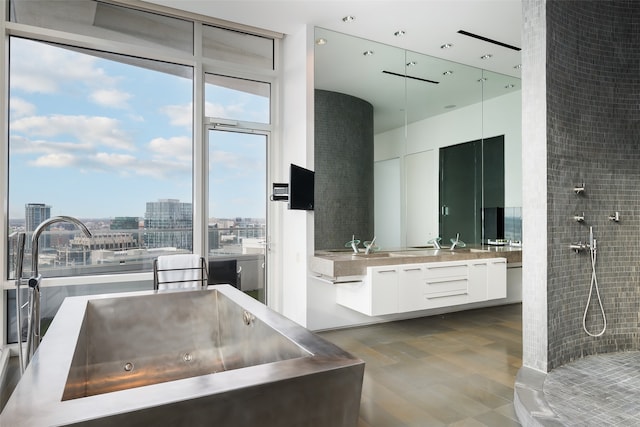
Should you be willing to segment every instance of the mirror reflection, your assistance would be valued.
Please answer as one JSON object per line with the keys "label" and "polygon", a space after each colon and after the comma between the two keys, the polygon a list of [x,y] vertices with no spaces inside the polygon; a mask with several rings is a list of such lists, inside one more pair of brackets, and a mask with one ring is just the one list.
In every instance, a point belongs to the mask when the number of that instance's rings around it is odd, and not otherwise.
{"label": "mirror reflection", "polygon": [[[316,249],[336,249],[356,235],[360,240],[371,240],[375,235],[377,245],[383,248],[426,246],[439,236],[446,247],[459,232],[460,239],[468,243],[482,243],[521,239],[521,154],[520,79],[335,32],[317,28],[315,54],[315,89],[347,95],[367,102],[372,106],[373,125],[373,164],[363,162],[367,155],[353,157],[350,162],[355,170],[371,169],[373,228],[351,224],[351,230],[328,226],[345,222],[343,217],[366,217],[362,207],[349,208],[350,201],[367,192],[367,188],[355,189],[348,198],[339,199],[349,190],[326,191],[321,184],[316,197],[330,206],[342,206],[331,213],[316,209],[316,238]],[[316,173],[322,175],[322,168],[331,168],[331,151],[326,149],[322,136],[324,128],[336,128],[337,122],[319,123],[318,116],[327,107],[316,104]],[[329,182],[336,171],[329,171]],[[340,109],[340,105],[331,105],[330,109]],[[333,241],[325,236],[335,234]]]}

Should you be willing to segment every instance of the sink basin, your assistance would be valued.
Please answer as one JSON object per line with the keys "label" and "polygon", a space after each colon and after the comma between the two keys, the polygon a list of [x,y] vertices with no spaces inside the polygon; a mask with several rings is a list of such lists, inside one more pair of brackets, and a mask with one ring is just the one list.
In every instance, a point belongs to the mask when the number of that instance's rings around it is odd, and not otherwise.
{"label": "sink basin", "polygon": [[445,249],[425,249],[423,250],[410,250],[399,252],[393,253],[397,256],[430,256],[443,255],[441,254],[451,252]]}
{"label": "sink basin", "polygon": [[351,256],[355,259],[360,258],[378,258],[393,257],[404,256],[404,253],[397,252],[373,252],[375,253],[364,254],[366,253],[361,253],[355,254],[355,253]]}
{"label": "sink basin", "polygon": [[391,253],[385,252],[381,252],[379,253],[368,253],[370,254],[360,253],[355,254],[351,255],[355,258],[372,258],[389,257]]}
{"label": "sink basin", "polygon": [[430,256],[434,256],[453,255],[463,253],[481,253],[488,252],[487,250],[471,248],[457,248],[452,251],[448,248],[444,248],[438,249],[433,248],[431,249],[413,250],[409,250],[400,252],[396,252],[392,253],[392,256],[419,257]]}

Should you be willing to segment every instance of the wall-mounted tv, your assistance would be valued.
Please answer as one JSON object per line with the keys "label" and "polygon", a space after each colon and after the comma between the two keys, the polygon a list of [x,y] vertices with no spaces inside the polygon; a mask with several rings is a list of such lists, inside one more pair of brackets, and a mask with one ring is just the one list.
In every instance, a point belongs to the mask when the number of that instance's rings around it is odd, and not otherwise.
{"label": "wall-mounted tv", "polygon": [[294,164],[291,164],[290,168],[289,191],[289,209],[308,210],[314,210],[314,171],[309,170]]}

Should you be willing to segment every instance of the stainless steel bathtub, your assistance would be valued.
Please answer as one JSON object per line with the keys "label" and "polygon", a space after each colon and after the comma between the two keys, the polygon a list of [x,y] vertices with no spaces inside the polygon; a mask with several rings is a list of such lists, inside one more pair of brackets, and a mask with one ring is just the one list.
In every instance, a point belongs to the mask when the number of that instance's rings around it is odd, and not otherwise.
{"label": "stainless steel bathtub", "polygon": [[219,285],[203,291],[147,292],[66,298],[41,345],[0,416],[1,426],[50,426],[54,425],[123,426],[153,425],[158,426],[351,426],[357,425],[364,363],[271,310],[231,286]]}

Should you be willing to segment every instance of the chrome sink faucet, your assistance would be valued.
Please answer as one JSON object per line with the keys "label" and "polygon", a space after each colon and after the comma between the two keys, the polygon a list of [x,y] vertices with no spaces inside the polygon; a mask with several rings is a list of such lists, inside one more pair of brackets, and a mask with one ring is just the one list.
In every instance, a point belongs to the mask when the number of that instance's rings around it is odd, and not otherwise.
{"label": "chrome sink faucet", "polygon": [[369,242],[364,242],[364,245],[366,249],[364,253],[368,255],[374,249],[374,245],[376,240],[376,236],[374,236],[372,240]]}
{"label": "chrome sink faucet", "polygon": [[441,237],[437,237],[428,241],[427,243],[433,245],[435,249],[441,249],[440,242],[442,240]]}
{"label": "chrome sink faucet", "polygon": [[57,216],[48,219],[39,224],[32,234],[32,271],[31,276],[28,281],[29,288],[28,293],[29,300],[28,307],[28,326],[27,339],[26,358],[25,367],[35,352],[40,342],[40,285],[42,278],[38,271],[39,245],[39,238],[46,228],[55,223],[60,222],[68,222],[76,225],[88,238],[92,237],[91,233],[85,225],[76,218],[68,216]]}
{"label": "chrome sink faucet", "polygon": [[450,248],[452,251],[457,247],[465,247],[466,245],[464,242],[459,239],[460,234],[458,232],[455,239],[450,239],[452,244]]}

